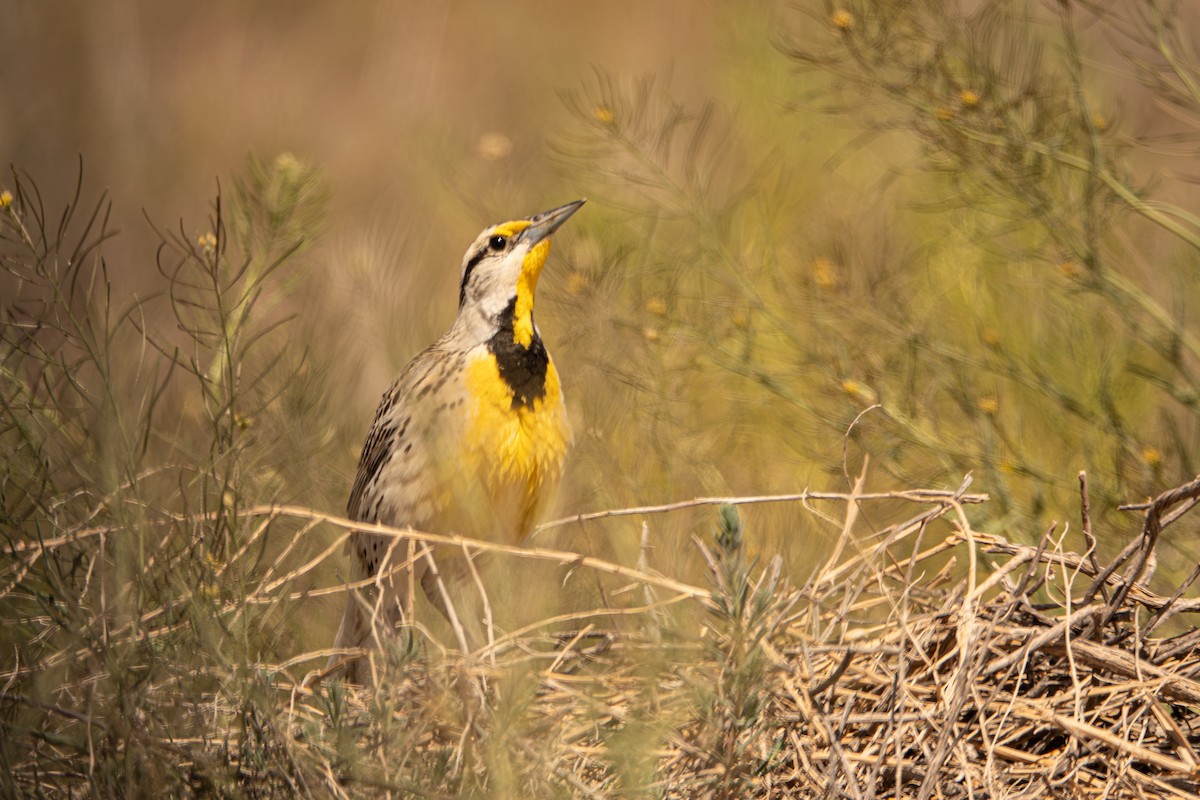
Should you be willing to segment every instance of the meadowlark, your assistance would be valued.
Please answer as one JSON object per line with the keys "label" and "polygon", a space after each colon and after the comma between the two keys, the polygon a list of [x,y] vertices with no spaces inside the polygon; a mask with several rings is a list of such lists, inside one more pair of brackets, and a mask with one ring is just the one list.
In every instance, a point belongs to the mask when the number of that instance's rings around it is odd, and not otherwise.
{"label": "meadowlark", "polygon": [[[527,536],[558,481],[572,437],[558,375],[533,319],[535,291],[550,248],[550,235],[585,203],[579,200],[546,212],[486,228],[468,248],[462,262],[457,318],[450,329],[438,342],[414,357],[383,396],[364,444],[348,504],[350,519],[515,544]],[[471,648],[481,640],[480,592],[462,585],[476,571],[460,551],[428,550],[412,541],[354,531],[349,540],[352,582],[374,581],[349,594],[335,646],[341,648],[377,647],[411,616],[414,586],[420,585],[432,604],[450,619],[452,613]],[[370,679],[361,658],[346,664],[346,676],[361,683]]]}

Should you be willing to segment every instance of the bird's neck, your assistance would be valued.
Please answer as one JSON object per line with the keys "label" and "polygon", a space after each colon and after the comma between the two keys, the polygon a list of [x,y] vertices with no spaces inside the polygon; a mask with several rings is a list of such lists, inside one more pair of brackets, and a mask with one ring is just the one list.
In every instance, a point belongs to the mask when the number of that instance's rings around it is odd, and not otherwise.
{"label": "bird's neck", "polygon": [[505,309],[498,328],[487,343],[488,349],[496,361],[500,376],[513,392],[512,404],[514,408],[530,406],[545,395],[546,376],[550,361],[549,356],[533,322],[531,306],[523,311],[520,292]]}
{"label": "bird's neck", "polygon": [[[529,271],[525,269],[518,279],[516,287],[516,294],[509,306],[505,310],[511,319],[511,326],[513,338],[517,343],[527,348],[531,346],[532,341],[538,336],[533,321],[533,304],[538,276],[536,272],[531,275]],[[502,324],[509,324],[508,319]]]}

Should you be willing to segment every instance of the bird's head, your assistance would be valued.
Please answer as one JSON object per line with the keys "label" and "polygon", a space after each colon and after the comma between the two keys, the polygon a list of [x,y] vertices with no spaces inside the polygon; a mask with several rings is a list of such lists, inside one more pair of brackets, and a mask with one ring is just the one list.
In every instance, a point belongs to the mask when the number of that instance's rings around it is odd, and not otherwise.
{"label": "bird's head", "polygon": [[512,325],[514,341],[528,348],[534,335],[532,312],[537,283],[549,252],[551,234],[585,203],[582,199],[530,217],[501,223],[483,230],[465,253],[461,274],[458,324],[485,336],[505,325]]}

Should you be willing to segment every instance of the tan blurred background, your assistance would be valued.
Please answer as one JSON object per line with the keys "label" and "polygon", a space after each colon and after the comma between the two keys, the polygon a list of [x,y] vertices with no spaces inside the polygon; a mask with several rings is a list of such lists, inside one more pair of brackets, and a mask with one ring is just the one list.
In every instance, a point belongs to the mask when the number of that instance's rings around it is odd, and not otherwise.
{"label": "tan blurred background", "polygon": [[84,153],[91,185],[109,187],[117,201],[116,217],[127,236],[142,236],[141,208],[161,223],[201,215],[216,178],[238,167],[248,149],[266,155],[289,150],[322,166],[334,191],[334,231],[345,234],[348,220],[392,218],[400,229],[439,234],[441,202],[451,196],[461,204],[464,225],[449,239],[450,261],[514,185],[544,179],[548,172],[544,149],[547,135],[565,119],[559,93],[588,79],[594,66],[629,74],[670,75],[674,90],[704,98],[712,92],[716,4],[685,2],[556,3],[530,0],[499,5],[487,2],[405,3],[352,1],[343,3],[10,2],[0,32],[5,57],[0,68],[0,154],[29,170],[48,186],[71,183],[77,154]]}

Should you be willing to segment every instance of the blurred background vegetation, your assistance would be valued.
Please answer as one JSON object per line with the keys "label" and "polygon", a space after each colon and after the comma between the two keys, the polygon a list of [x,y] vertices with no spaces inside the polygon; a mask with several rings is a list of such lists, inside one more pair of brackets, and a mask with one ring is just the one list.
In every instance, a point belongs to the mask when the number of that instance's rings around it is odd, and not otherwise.
{"label": "blurred background vegetation", "polygon": [[[184,620],[199,602],[237,605],[244,587],[320,554],[337,532],[320,530],[289,551],[298,522],[241,520],[237,509],[270,500],[341,513],[373,407],[397,370],[452,322],[461,251],[482,226],[587,196],[590,204],[559,236],[541,287],[537,320],[563,374],[577,438],[558,510],[568,513],[709,496],[847,489],[868,455],[867,489],[956,488],[968,471],[993,502],[973,512],[978,527],[1034,541],[1052,520],[1078,519],[1078,471],[1088,471],[1100,550],[1119,550],[1132,528],[1117,509],[1197,473],[1200,333],[1194,318],[1200,233],[1194,163],[1200,129],[1200,84],[1186,3],[982,2],[631,2],[402,4],[360,0],[341,3],[13,3],[0,26],[0,155],[15,168],[4,177],[3,537],[32,543],[106,525],[134,531],[41,559],[5,555],[6,673],[58,652],[57,669],[22,679],[61,687],[82,630],[106,665],[145,663],[137,635],[115,649],[107,637],[164,604]],[[342,598],[333,594],[239,613],[203,634],[214,652],[278,661],[327,646]],[[798,507],[762,505],[746,510],[751,551],[782,555],[797,583],[839,532]],[[554,529],[535,541],[633,564],[639,556],[641,517]],[[710,526],[708,510],[651,518],[652,566],[688,580],[704,570],[687,536]],[[342,566],[334,557],[287,588],[294,593],[336,583]],[[1199,542],[1171,538],[1169,577],[1190,571]]]}

